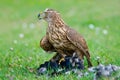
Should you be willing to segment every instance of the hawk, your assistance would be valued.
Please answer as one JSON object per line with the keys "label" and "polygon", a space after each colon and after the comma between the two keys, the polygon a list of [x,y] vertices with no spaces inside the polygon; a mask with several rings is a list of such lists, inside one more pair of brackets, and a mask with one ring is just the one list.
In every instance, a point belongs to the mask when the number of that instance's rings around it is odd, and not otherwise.
{"label": "hawk", "polygon": [[68,26],[63,20],[58,12],[52,9],[44,9],[46,10],[42,13],[38,15],[38,17],[40,20],[43,19],[48,23],[48,26],[46,31],[46,35],[42,38],[40,42],[40,46],[46,51],[48,51],[57,52],[55,56],[51,59],[53,60],[59,58],[59,57],[72,56],[74,52],[76,53],[81,60],[84,60],[84,55],[86,58],[88,63],[88,67],[91,67],[92,65],[90,58],[90,54],[88,48],[88,47],[84,38],[76,31]]}

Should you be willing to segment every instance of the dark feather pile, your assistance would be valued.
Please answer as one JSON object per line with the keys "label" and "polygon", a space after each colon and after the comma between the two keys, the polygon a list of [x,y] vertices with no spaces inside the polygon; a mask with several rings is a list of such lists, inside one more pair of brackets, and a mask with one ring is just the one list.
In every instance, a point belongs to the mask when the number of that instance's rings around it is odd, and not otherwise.
{"label": "dark feather pile", "polygon": [[[99,64],[98,66],[94,67],[88,68],[88,70],[86,73],[84,70],[83,60],[82,62],[78,57],[75,56],[71,57],[67,56],[62,60],[57,61],[51,62],[53,61],[47,61],[43,64],[41,64],[37,70],[37,74],[40,75],[55,76],[62,74],[70,74],[72,73],[78,75],[78,78],[80,78],[84,76],[88,76],[92,74],[93,74],[93,80],[100,80],[105,78],[105,80],[107,79],[108,80],[120,80],[120,67],[115,65],[110,65],[112,64],[107,65]],[[113,75],[114,73],[115,75],[115,76]]]}
{"label": "dark feather pile", "polygon": [[37,70],[38,75],[48,74],[48,75],[52,76],[60,74],[65,73],[74,69],[83,70],[84,68],[83,61],[82,61],[77,57],[73,56],[73,57],[66,56],[63,60],[59,61],[53,61],[55,62],[51,61],[47,61],[43,64],[41,64]]}

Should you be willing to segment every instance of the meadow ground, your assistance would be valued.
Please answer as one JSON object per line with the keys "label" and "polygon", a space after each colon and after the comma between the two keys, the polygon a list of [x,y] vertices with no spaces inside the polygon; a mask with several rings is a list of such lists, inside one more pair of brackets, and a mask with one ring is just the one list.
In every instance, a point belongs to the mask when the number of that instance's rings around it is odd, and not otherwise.
{"label": "meadow ground", "polygon": [[[46,54],[39,46],[39,42],[41,38],[45,35],[47,24],[45,21],[39,21],[37,18],[38,13],[43,11],[46,8],[52,8],[60,12],[62,17],[68,25],[75,29],[76,30],[84,36],[90,49],[91,57],[94,66],[97,66],[96,57],[100,57],[101,63],[106,64],[113,64],[118,65],[120,66],[120,31],[120,4],[119,6],[120,0],[58,0],[26,0],[3,0],[1,1],[0,2],[0,80],[37,80],[37,79],[41,80],[45,80],[49,79],[45,76],[36,77],[34,71],[39,65],[45,61],[49,60],[54,54]],[[49,80],[67,80],[65,79],[73,80],[77,80],[76,76],[74,75],[59,75],[61,76],[49,78],[51,79]],[[85,77],[84,76],[82,80],[88,80],[92,79],[92,74],[91,76]],[[85,59],[85,64],[87,67],[86,61]]]}

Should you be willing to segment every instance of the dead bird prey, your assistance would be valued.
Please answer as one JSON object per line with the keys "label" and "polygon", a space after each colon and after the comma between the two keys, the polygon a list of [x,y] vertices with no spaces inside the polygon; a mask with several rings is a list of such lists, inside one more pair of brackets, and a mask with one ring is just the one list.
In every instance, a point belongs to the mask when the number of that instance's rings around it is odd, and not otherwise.
{"label": "dead bird prey", "polygon": [[[103,65],[103,64],[99,64],[98,66],[95,67],[92,67],[88,69],[89,72],[93,72],[94,73],[94,80],[103,80],[103,79],[105,80],[119,80],[120,79],[120,66],[116,66],[116,65],[109,64],[109,65]],[[104,78],[105,78],[105,79]],[[106,79],[107,78],[107,79]]]}
{"label": "dead bird prey", "polygon": [[61,61],[61,58],[58,62],[58,60],[53,62],[54,61],[46,61],[45,63],[41,64],[37,70],[37,74],[40,75],[47,75],[52,76],[62,74],[67,74],[67,73],[72,71],[74,73],[76,72],[73,70],[78,70],[79,71],[84,70],[84,68],[83,61],[82,61],[75,55],[71,56],[73,57],[69,56],[65,56],[64,60],[63,57]]}
{"label": "dead bird prey", "polygon": [[63,57],[68,56],[72,56],[74,52],[77,53],[77,54],[81,60],[83,60],[85,55],[86,58],[88,63],[88,67],[91,67],[92,65],[91,61],[90,60],[90,54],[88,50],[88,47],[84,38],[78,33],[74,30],[72,29],[68,26],[67,26],[60,16],[60,14],[56,11],[52,9],[46,9],[43,13],[38,15],[39,20],[40,19],[43,19],[48,22],[48,25],[46,35],[40,42],[41,47],[45,50],[48,51],[54,51],[58,53],[50,60],[54,61],[54,59],[59,58],[60,54]]}

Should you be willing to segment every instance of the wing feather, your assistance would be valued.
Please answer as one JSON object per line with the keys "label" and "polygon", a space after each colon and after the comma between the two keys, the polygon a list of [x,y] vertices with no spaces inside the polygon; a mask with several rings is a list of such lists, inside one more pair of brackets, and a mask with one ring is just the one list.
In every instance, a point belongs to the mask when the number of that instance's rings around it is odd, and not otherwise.
{"label": "wing feather", "polygon": [[68,27],[67,36],[68,40],[75,46],[81,50],[86,54],[84,55],[89,55],[90,57],[89,51],[88,53],[88,49],[85,39],[78,33],[76,33],[78,32],[73,29],[69,28]]}
{"label": "wing feather", "polygon": [[53,52],[55,52],[55,49],[54,48],[47,38],[47,36],[44,36],[40,41],[40,47],[44,50],[48,52],[48,51]]}

